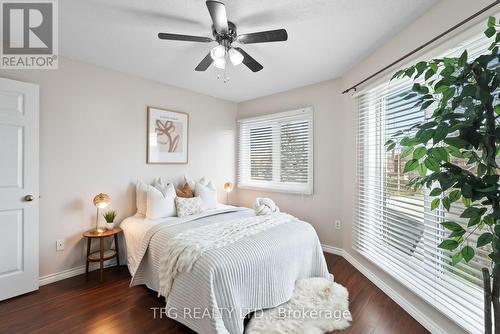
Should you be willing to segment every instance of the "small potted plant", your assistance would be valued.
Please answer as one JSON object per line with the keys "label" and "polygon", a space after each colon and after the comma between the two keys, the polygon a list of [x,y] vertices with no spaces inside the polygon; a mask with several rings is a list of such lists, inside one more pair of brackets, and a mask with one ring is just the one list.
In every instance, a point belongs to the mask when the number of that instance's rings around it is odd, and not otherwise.
{"label": "small potted plant", "polygon": [[116,211],[108,211],[102,215],[104,217],[106,222],[106,226],[107,230],[112,230],[114,227],[114,220],[116,217]]}

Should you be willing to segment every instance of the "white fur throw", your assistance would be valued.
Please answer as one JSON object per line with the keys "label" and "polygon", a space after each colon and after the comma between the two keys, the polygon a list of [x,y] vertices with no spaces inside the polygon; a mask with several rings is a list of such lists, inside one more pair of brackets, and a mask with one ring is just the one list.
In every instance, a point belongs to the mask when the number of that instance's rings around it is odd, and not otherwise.
{"label": "white fur throw", "polygon": [[206,251],[223,247],[233,243],[245,237],[251,236],[288,221],[297,219],[292,216],[282,213],[277,213],[265,216],[258,216],[231,220],[190,229],[173,237],[165,247],[164,251],[161,257],[161,264],[159,274],[159,295],[163,296],[167,299],[171,290],[173,281],[178,273],[185,272],[189,272],[194,264]]}
{"label": "white fur throw", "polygon": [[351,316],[348,306],[348,292],[345,287],[325,278],[305,278],[297,281],[295,287],[292,297],[288,302],[274,308],[263,311],[257,311],[246,327],[245,334],[321,334],[338,330],[343,330],[350,326]]}
{"label": "white fur throw", "polygon": [[280,211],[278,207],[271,198],[256,198],[256,199],[253,205],[256,215],[267,215],[273,213],[279,212]]}

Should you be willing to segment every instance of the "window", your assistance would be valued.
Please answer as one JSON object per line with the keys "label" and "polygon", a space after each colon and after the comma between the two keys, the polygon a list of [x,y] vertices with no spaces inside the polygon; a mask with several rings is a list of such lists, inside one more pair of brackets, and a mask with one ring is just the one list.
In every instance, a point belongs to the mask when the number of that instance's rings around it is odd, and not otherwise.
{"label": "window", "polygon": [[239,120],[239,172],[238,187],[243,188],[255,188],[273,191],[303,194],[312,194],[313,190],[313,113],[311,107],[298,110]]}
{"label": "window", "polygon": [[[448,219],[467,225],[466,221],[458,217],[463,206],[454,203],[449,213],[443,208],[431,211],[431,199],[428,190],[415,191],[408,188],[407,184],[414,175],[402,173],[405,162],[410,158],[402,158],[401,149],[387,153],[383,144],[400,130],[408,129],[413,125],[426,119],[433,110],[432,106],[426,111],[414,106],[415,100],[404,100],[402,95],[412,87],[413,83],[409,80],[396,80],[363,91],[356,97],[358,109],[357,140],[357,207],[353,237],[354,248],[361,254],[376,264],[430,304],[471,333],[481,333],[483,326],[483,300],[481,268],[489,263],[486,252],[479,249],[477,258],[467,264],[462,261],[456,266],[452,265],[451,253],[437,247],[448,234],[439,223]],[[463,43],[456,48],[447,52],[445,56],[454,57],[459,56],[464,48],[468,49],[470,59],[488,51],[489,41],[481,34]],[[471,243],[476,243],[478,235],[473,234],[469,239]]]}

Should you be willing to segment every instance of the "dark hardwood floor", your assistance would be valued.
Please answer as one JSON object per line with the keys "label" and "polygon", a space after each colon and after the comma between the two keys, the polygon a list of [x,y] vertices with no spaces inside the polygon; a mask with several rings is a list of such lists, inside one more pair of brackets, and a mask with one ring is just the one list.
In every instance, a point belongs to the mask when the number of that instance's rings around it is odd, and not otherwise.
{"label": "dark hardwood floor", "polygon": [[[98,271],[91,272],[88,278],[82,275],[71,278],[41,287],[39,291],[0,302],[0,333],[104,333],[108,334],[119,333],[165,333],[174,334],[195,333],[172,319],[154,319],[152,307],[164,307],[163,299],[157,298],[156,293],[143,286],[128,288],[130,277],[125,266],[119,269],[113,268],[106,269],[104,283],[99,282]],[[376,334],[412,334],[429,333],[424,328],[343,258],[335,255],[325,254],[330,272],[334,274],[335,281],[348,288],[350,295],[350,308],[354,320],[350,329],[335,333]]]}

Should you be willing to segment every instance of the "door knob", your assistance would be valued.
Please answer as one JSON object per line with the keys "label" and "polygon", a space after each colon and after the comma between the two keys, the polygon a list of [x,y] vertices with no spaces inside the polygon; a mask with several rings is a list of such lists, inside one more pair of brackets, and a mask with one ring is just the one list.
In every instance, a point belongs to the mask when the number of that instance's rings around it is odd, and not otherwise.
{"label": "door knob", "polygon": [[34,198],[33,195],[26,195],[24,198],[24,200],[30,202],[28,201],[33,201]]}

